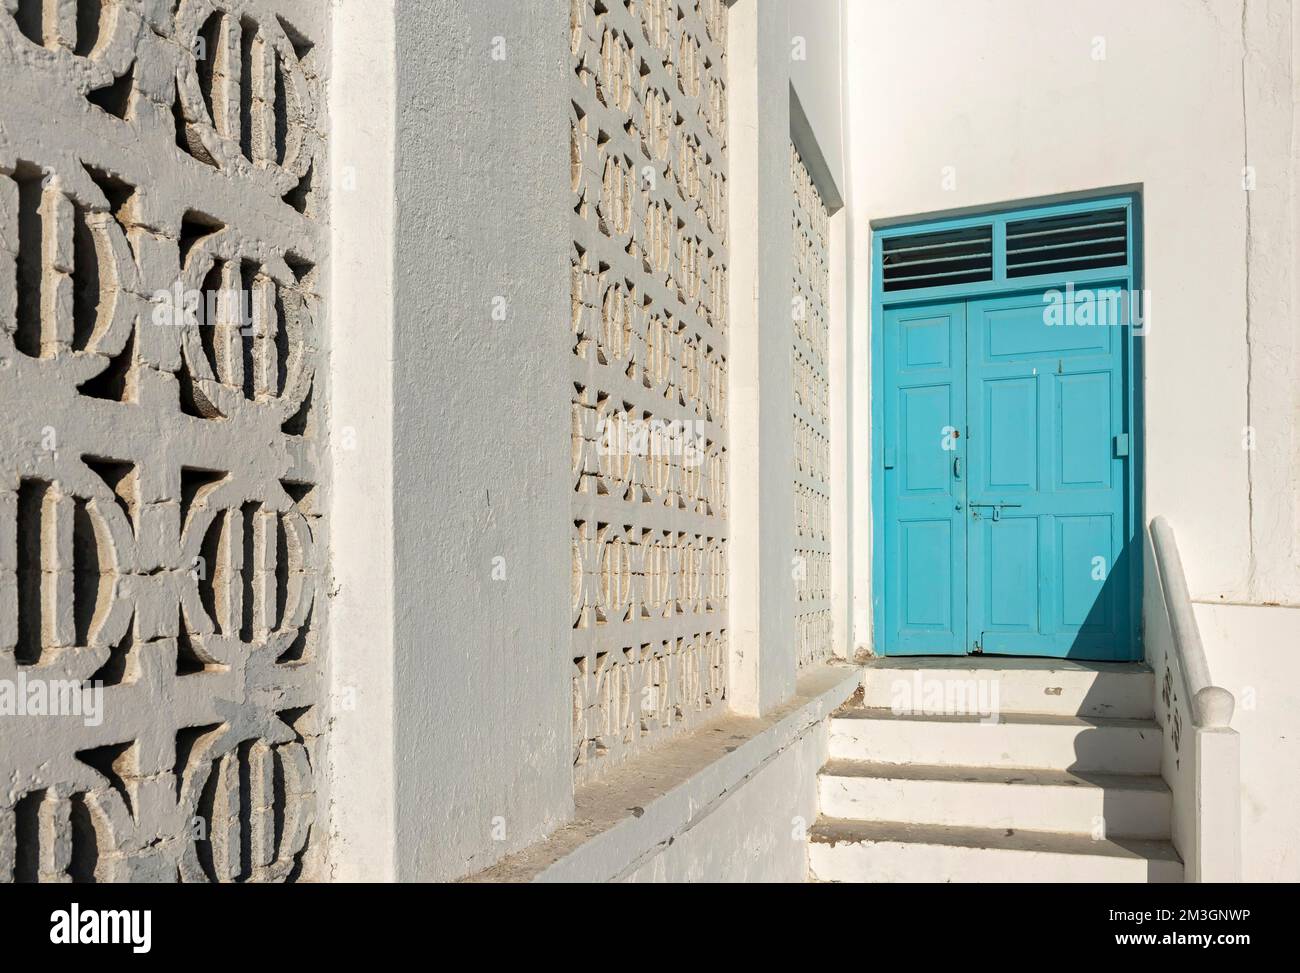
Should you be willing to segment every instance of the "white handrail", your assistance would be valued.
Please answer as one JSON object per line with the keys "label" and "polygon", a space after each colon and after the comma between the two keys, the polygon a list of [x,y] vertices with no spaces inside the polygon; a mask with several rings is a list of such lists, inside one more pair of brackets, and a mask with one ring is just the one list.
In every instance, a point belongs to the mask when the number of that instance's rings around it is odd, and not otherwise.
{"label": "white handrail", "polygon": [[1152,543],[1175,649],[1180,662],[1179,669],[1187,696],[1193,725],[1203,728],[1226,727],[1230,725],[1236,702],[1231,692],[1211,682],[1208,665],[1181,561],[1171,526],[1163,516],[1157,516],[1150,523]]}

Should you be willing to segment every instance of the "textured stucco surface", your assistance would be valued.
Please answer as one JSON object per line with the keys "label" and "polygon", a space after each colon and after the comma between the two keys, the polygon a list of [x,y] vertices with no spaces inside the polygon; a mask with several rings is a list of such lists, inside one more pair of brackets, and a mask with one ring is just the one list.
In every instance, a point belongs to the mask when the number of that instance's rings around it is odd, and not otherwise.
{"label": "textured stucco surface", "polygon": [[1300,713],[1300,663],[1296,651],[1300,629],[1300,609],[1210,604],[1197,604],[1194,608],[1215,683],[1231,692],[1237,702],[1231,726],[1240,734],[1241,762],[1241,793],[1242,877],[1244,881],[1300,881],[1300,732],[1295,714]]}
{"label": "textured stucco surface", "polygon": [[560,514],[569,503],[568,317],[568,247],[567,4],[434,2],[397,3],[393,340],[393,417],[394,631],[393,696],[396,877],[446,879],[475,870],[555,827],[571,810],[570,617],[570,526]]}
{"label": "textured stucco surface", "polygon": [[694,733],[683,734],[641,754],[577,789],[574,819],[545,840],[475,876],[474,881],[596,882],[630,880],[734,881],[739,880],[800,881],[807,873],[805,832],[815,818],[816,771],[825,759],[827,718],[861,686],[860,668],[832,663],[802,670],[792,697],[762,717],[730,715]]}
{"label": "textured stucco surface", "polygon": [[[737,67],[722,55],[723,6],[704,2],[681,20],[666,2],[599,14],[594,3],[527,5],[496,1],[471,5],[447,2],[387,4],[373,17],[345,2],[336,14],[349,39],[334,51],[334,73],[357,84],[332,92],[334,226],[333,434],[349,434],[350,449],[333,451],[335,632],[330,663],[332,876],[343,878],[453,878],[482,870],[563,827],[592,764],[574,770],[575,754],[635,753],[668,733],[623,735],[650,710],[652,727],[684,729],[722,701],[721,636],[736,589],[725,582],[736,558],[721,553],[723,510],[753,491],[721,462],[735,416],[757,437],[756,414],[732,400],[731,304],[738,290],[727,272],[732,133],[744,130],[726,90]],[[794,623],[790,328],[791,198],[787,4],[763,4],[763,144],[744,134],[771,190],[744,218],[763,232],[749,266],[765,280],[759,305],[746,298],[744,327],[773,351],[745,379],[774,417],[764,467],[775,535],[759,535],[770,605],[748,586],[741,597],[752,615],[768,615],[767,642],[749,641],[741,667],[764,665],[768,709],[795,691]],[[614,410],[636,418],[697,421],[712,461],[699,465],[601,455],[593,434]],[[653,558],[635,556],[647,530],[677,536]],[[753,108],[759,108],[758,63],[744,45]],[[661,665],[655,657],[693,653],[694,665]],[[392,40],[392,60],[366,55]],[[812,127],[824,133],[830,117],[819,107]],[[643,76],[639,58],[663,63]],[[657,314],[669,333],[649,333]]]}
{"label": "textured stucco surface", "polygon": [[331,148],[338,163],[331,167],[330,285],[332,354],[330,379],[333,440],[340,445],[331,454],[331,578],[333,591],[328,671],[331,702],[329,806],[329,877],[349,881],[393,880],[396,871],[394,768],[394,581],[393,410],[394,406],[393,305],[395,178],[395,12],[392,2],[342,0],[334,7],[333,28],[340,41],[333,46],[329,108]]}
{"label": "textured stucco surface", "polygon": [[826,167],[825,175],[818,173],[816,178],[829,180],[830,185],[823,188],[823,198],[836,210],[846,191],[846,140],[842,114],[846,99],[843,73],[847,59],[844,47],[845,37],[846,4],[853,0],[814,0],[810,2],[786,0],[788,15],[788,49],[789,79]]}
{"label": "textured stucco surface", "polygon": [[827,722],[817,723],[786,747],[776,752],[733,792],[726,794],[672,841],[622,879],[633,882],[805,882],[808,876],[807,832],[817,818],[816,774],[827,758]]}
{"label": "textured stucco surface", "polygon": [[785,4],[740,0],[730,10],[729,105],[730,187],[735,204],[731,213],[731,315],[734,323],[730,343],[731,517],[748,527],[730,540],[731,706],[748,716],[764,713],[793,693],[795,668],[795,584],[790,560],[796,539],[789,498],[796,463],[789,419],[793,388],[789,279],[794,256],[788,202],[791,198],[789,42]]}

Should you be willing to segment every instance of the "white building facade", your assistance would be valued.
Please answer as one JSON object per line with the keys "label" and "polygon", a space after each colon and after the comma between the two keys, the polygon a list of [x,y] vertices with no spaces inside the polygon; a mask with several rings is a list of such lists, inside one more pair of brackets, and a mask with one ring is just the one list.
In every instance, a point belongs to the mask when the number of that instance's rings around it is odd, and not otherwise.
{"label": "white building facade", "polygon": [[[0,880],[730,881],[1079,879],[1300,881],[1300,662],[1300,365],[1295,142],[1300,16],[1288,0],[1037,3],[1032,0],[489,0],[106,0],[83,4],[2,0],[0,31]],[[997,317],[1117,281],[1141,320],[1028,328]],[[1109,507],[1072,507],[1089,485]]]}

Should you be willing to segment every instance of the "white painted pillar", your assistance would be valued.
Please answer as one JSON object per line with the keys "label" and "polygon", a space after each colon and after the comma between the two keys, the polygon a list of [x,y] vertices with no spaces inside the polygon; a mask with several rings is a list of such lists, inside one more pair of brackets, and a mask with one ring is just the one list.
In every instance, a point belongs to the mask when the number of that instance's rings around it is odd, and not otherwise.
{"label": "white painted pillar", "polygon": [[739,0],[730,9],[728,52],[729,89],[730,323],[729,617],[730,629],[730,698],[733,709],[746,714],[765,713],[793,694],[795,677],[793,480],[794,462],[791,405],[793,395],[790,286],[793,251],[791,223],[789,49],[786,3]]}
{"label": "white painted pillar", "polygon": [[329,878],[348,881],[389,881],[396,876],[393,727],[394,609],[392,293],[394,208],[395,24],[392,4],[345,0],[335,5],[330,80],[330,306],[329,438],[331,445],[330,580],[328,672],[331,728],[327,738],[329,773],[322,794],[329,816]]}
{"label": "white painted pillar", "polygon": [[394,708],[398,879],[447,878],[476,871],[548,834],[572,815],[570,554],[569,256],[568,4],[398,3],[397,74],[394,469],[396,636]]}
{"label": "white painted pillar", "polygon": [[832,569],[831,599],[833,624],[831,645],[836,656],[852,660],[855,656],[852,620],[853,551],[852,546],[852,514],[856,493],[851,467],[854,445],[851,405],[853,395],[851,367],[850,319],[847,298],[848,258],[847,207],[842,206],[829,220],[829,315],[830,449]]}
{"label": "white painted pillar", "polygon": [[[570,697],[569,353],[567,4],[342,2],[336,23],[335,180],[354,162],[358,192],[335,191],[335,274],[333,439],[335,444],[333,688],[358,687],[355,714],[337,707],[332,751],[336,877],[447,880],[476,871],[542,838],[572,816]],[[356,431],[355,453],[338,448],[345,426]]]}
{"label": "white painted pillar", "polygon": [[1242,874],[1241,792],[1239,786],[1222,786],[1226,783],[1237,784],[1241,781],[1240,760],[1240,737],[1236,731],[1226,726],[1193,728],[1193,793],[1196,803],[1195,859],[1188,862],[1189,871],[1188,880],[1199,882],[1240,882]]}

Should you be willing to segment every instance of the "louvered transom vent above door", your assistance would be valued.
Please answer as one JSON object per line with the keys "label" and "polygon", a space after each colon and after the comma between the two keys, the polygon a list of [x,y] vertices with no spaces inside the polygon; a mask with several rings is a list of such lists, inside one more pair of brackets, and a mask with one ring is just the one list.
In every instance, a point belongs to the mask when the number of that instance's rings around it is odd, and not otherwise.
{"label": "louvered transom vent above door", "polygon": [[882,243],[882,279],[885,292],[990,281],[993,274],[992,227],[985,225],[931,233],[886,238]]}
{"label": "louvered transom vent above door", "polygon": [[1008,223],[1006,229],[1006,273],[1009,278],[1054,274],[1125,266],[1128,261],[1127,212],[1120,208],[1051,216]]}

